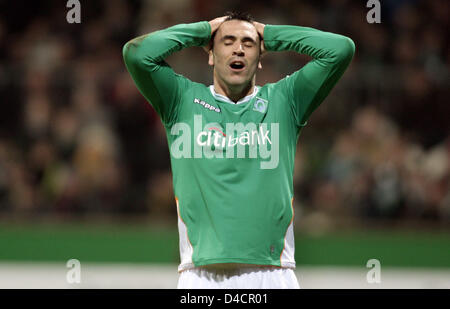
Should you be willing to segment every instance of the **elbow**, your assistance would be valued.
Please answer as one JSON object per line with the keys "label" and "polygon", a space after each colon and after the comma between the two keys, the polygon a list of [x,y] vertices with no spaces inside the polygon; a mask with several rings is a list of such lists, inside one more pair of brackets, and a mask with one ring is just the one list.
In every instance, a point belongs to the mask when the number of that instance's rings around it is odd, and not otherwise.
{"label": "elbow", "polygon": [[344,41],[345,41],[343,51],[344,49],[344,55],[349,58],[352,59],[355,53],[355,45],[354,41],[351,38],[347,37],[343,37],[345,38]]}
{"label": "elbow", "polygon": [[135,66],[141,64],[145,59],[146,58],[144,48],[143,50],[142,42],[145,37],[146,36],[142,36],[131,40],[129,41],[123,46],[122,53],[124,61],[127,66]]}
{"label": "elbow", "polygon": [[127,57],[128,57],[129,53],[130,43],[132,41],[127,42],[125,45],[124,45],[122,49],[122,53],[124,58]]}
{"label": "elbow", "polygon": [[355,53],[355,44],[353,40],[348,37],[342,36],[340,36],[338,43],[337,41],[336,50],[336,58],[341,62],[350,62],[352,59]]}
{"label": "elbow", "polygon": [[143,41],[146,36],[142,36],[128,42],[123,46],[122,53],[124,61],[128,69],[136,69],[144,67],[150,66],[155,62],[150,53],[150,52],[146,46],[148,46],[148,44],[143,45]]}
{"label": "elbow", "polygon": [[124,61],[127,67],[136,62],[133,56],[134,53],[131,50],[131,41],[129,41],[123,46],[122,53]]}

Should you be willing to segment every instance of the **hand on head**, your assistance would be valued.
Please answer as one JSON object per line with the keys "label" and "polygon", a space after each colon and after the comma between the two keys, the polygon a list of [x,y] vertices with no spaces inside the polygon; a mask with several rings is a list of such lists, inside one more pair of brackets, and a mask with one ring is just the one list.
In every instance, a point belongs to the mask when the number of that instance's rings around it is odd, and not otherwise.
{"label": "hand on head", "polygon": [[266,52],[264,44],[264,30],[265,24],[264,24],[254,21],[253,24],[255,27],[259,35],[261,43],[261,55],[262,55]]}
{"label": "hand on head", "polygon": [[[213,35],[218,29],[222,23],[226,21],[229,16],[222,16],[209,21],[209,23],[211,27],[211,38],[212,38],[208,44],[204,46],[203,47],[206,53],[210,53],[208,52],[212,49],[213,41]],[[261,50],[261,55],[262,55],[266,52],[264,44],[264,35],[263,37],[265,24],[260,23],[255,21],[251,22],[255,27],[257,31],[260,38]]]}
{"label": "hand on head", "polygon": [[[209,23],[211,27],[211,38],[213,38],[213,35],[224,21],[229,17],[227,16],[222,16],[209,21]],[[211,39],[210,41],[207,45],[203,46],[203,48],[207,53],[211,50],[213,41]]]}

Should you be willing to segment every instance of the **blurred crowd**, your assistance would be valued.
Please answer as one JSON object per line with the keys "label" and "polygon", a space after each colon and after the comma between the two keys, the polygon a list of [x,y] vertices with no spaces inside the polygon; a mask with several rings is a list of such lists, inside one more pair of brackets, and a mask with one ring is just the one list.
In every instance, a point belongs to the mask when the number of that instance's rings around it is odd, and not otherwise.
{"label": "blurred crowd", "polygon": [[[115,1],[81,1],[81,24],[67,24],[65,2],[42,1],[38,3],[2,2],[0,8],[0,214],[58,215],[73,216],[98,214],[147,215],[156,218],[176,214],[165,132],[158,117],[137,90],[125,68],[122,58],[122,45],[136,36],[177,24],[212,19],[234,9],[250,12],[258,21],[270,24],[288,24],[312,27],[349,36],[356,43],[356,55],[349,69],[332,93],[311,117],[299,140],[294,179],[296,207],[307,213],[323,213],[334,216],[383,219],[427,219],[450,223],[450,111],[448,102],[450,62],[448,26],[449,1],[401,0],[382,1],[381,24],[368,24],[366,1],[335,0],[311,1],[227,1],[227,7],[208,0]],[[168,62],[176,71],[195,81],[212,84],[212,71],[201,48],[191,48],[170,56]],[[302,67],[310,59],[293,53],[269,53],[263,60],[263,70],[257,73],[257,85],[276,81]]]}
{"label": "blurred crowd", "polygon": [[450,191],[449,187],[450,163],[450,138],[428,149],[406,137],[392,120],[373,106],[368,105],[357,110],[350,120],[350,127],[337,133],[330,150],[316,168],[308,165],[315,154],[320,156],[320,150],[306,145],[307,151],[298,151],[295,183],[297,195],[302,205],[307,206],[303,213],[313,214],[322,213],[325,220],[344,218],[376,219],[384,222],[388,219],[408,219],[412,221],[423,220],[434,222],[439,221],[444,224],[450,220]]}

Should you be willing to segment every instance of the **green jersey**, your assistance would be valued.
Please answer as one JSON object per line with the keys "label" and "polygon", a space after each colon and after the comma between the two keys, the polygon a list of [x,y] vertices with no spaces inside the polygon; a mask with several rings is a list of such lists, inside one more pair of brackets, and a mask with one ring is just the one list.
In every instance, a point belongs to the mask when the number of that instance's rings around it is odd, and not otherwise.
{"label": "green jersey", "polygon": [[214,87],[194,82],[174,72],[164,59],[172,53],[188,47],[206,45],[211,37],[211,27],[207,21],[190,24],[181,24],[140,37],[127,43],[123,50],[126,66],[141,93],[151,103],[164,124],[170,149],[174,191],[177,206],[181,261],[179,270],[215,263],[239,263],[277,266],[294,268],[293,199],[293,174],[297,140],[310,115],[324,99],[342,75],[352,59],[355,46],[348,37],[299,26],[266,25],[263,33],[266,51],[285,51],[290,50],[309,55],[314,59],[301,69],[277,82],[255,87],[253,93],[235,103],[215,91]]}

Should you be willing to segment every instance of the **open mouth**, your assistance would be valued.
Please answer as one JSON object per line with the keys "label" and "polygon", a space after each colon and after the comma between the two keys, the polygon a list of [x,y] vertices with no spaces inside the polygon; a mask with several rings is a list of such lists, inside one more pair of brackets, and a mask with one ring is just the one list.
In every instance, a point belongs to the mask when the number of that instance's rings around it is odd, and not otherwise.
{"label": "open mouth", "polygon": [[240,61],[235,61],[231,62],[229,66],[230,66],[230,68],[234,71],[240,71],[244,69],[245,67],[245,66],[244,62]]}

